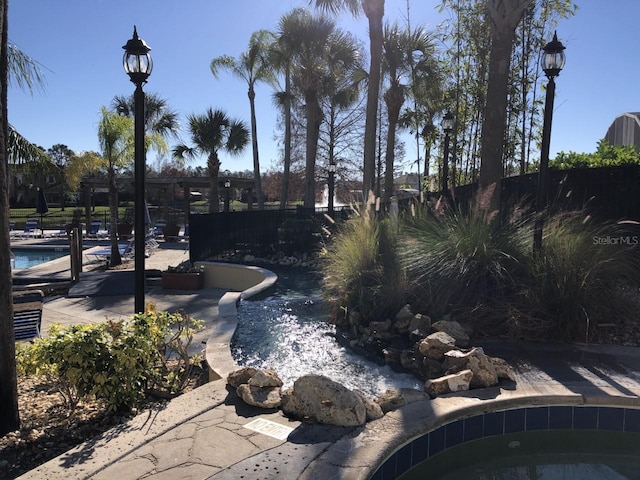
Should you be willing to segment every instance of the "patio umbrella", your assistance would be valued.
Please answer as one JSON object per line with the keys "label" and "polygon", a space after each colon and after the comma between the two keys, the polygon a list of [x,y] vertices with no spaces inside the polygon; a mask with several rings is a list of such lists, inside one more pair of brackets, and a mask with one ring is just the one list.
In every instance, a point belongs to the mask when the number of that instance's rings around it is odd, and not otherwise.
{"label": "patio umbrella", "polygon": [[48,210],[48,205],[45,196],[43,188],[39,188],[38,192],[38,196],[36,209],[36,213],[40,213],[41,220],[40,222],[42,234],[44,237],[43,220],[43,215],[47,213],[49,209]]}

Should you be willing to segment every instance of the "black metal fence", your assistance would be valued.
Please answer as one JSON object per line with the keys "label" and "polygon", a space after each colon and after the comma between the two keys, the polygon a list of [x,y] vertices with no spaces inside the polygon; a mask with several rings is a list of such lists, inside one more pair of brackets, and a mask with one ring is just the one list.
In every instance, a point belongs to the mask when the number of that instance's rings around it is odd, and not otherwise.
{"label": "black metal fence", "polygon": [[[203,214],[191,214],[189,218],[190,240],[190,261],[204,260],[226,252],[241,252],[256,255],[267,255],[279,252],[287,254],[314,251],[322,240],[322,229],[330,224],[323,211],[299,208],[283,210],[257,210]],[[335,212],[341,217],[346,217],[348,211]]]}
{"label": "black metal fence", "polygon": [[[640,166],[627,166],[577,169],[567,170],[549,170],[549,195],[548,204],[555,209],[571,210],[584,209],[596,218],[612,220],[619,220],[623,219],[640,220]],[[533,205],[536,194],[538,173],[505,178],[501,181],[501,205],[508,206],[523,202]],[[477,190],[477,184],[472,184],[455,188],[455,199],[457,204],[463,206],[469,204]]]}

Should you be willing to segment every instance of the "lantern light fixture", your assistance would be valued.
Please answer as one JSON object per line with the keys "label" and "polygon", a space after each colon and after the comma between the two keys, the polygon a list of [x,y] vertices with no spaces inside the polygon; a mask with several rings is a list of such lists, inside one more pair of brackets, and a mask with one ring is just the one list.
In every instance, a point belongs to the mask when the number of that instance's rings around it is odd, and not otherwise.
{"label": "lantern light fixture", "polygon": [[129,76],[131,80],[134,84],[139,85],[146,82],[153,68],[153,64],[151,56],[149,53],[151,49],[144,40],[140,39],[138,36],[136,27],[134,25],[133,37],[127,41],[126,45],[122,47],[125,51],[123,58],[123,66],[125,71]]}
{"label": "lantern light fixture", "polygon": [[546,44],[543,48],[543,52],[541,58],[541,66],[548,78],[553,78],[559,75],[560,72],[564,66],[566,60],[564,51],[566,47],[558,40],[556,31],[552,41]]}

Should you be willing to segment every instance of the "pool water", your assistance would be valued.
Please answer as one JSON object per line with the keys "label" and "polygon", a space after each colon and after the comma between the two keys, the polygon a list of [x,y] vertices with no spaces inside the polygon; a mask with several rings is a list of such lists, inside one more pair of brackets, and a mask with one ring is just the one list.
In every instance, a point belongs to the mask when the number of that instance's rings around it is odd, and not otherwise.
{"label": "pool water", "polygon": [[335,326],[328,322],[327,306],[322,298],[320,277],[309,272],[277,271],[278,279],[275,290],[261,298],[242,301],[239,310],[238,325],[232,341],[232,354],[239,365],[260,368],[274,368],[286,386],[291,386],[294,380],[305,374],[322,374],[352,389],[358,389],[371,397],[377,397],[391,387],[423,389],[422,383],[413,375],[395,372],[386,365],[380,365],[358,355],[337,341]]}
{"label": "pool water", "polygon": [[20,269],[28,268],[60,258],[69,254],[68,249],[21,249],[15,248],[11,250],[15,260],[15,266],[13,263],[11,268]]}
{"label": "pool water", "polygon": [[560,480],[633,480],[640,479],[640,433],[587,430],[553,430],[524,432],[491,437],[462,444],[444,451],[413,468],[399,478],[403,480],[414,480],[426,478],[444,480]]}

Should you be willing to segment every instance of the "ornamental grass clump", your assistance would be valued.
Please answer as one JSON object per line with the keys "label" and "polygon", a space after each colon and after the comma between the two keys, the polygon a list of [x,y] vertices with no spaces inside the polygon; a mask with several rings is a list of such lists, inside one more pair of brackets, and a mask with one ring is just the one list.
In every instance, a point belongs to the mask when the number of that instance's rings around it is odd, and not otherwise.
{"label": "ornamental grass clump", "polygon": [[504,302],[520,289],[520,284],[526,267],[525,256],[526,241],[521,236],[529,229],[526,217],[515,210],[510,218],[500,223],[496,218],[496,213],[490,210],[487,203],[482,201],[485,196],[481,196],[467,211],[442,206],[438,204],[425,207],[405,219],[402,230],[402,241],[400,245],[400,256],[411,288],[409,300],[415,311],[426,313],[436,320],[450,314],[473,325],[478,329],[486,327],[477,323],[488,320],[482,316],[488,306]]}
{"label": "ornamental grass clump", "polygon": [[377,219],[369,212],[356,215],[342,224],[329,243],[323,265],[324,289],[333,307],[333,317],[338,324],[351,312],[356,311],[365,322],[383,320],[395,314],[405,303],[405,278],[396,251],[397,236],[391,219]]}
{"label": "ornamental grass clump", "polygon": [[604,324],[611,325],[636,320],[640,312],[637,299],[627,294],[630,286],[636,290],[640,279],[640,268],[637,251],[638,237],[629,231],[628,224],[608,222],[596,223],[582,212],[564,212],[551,217],[544,223],[544,236],[540,253],[530,255],[528,267],[531,275],[527,294],[529,303],[528,322],[520,326],[523,335],[551,339],[588,342],[598,326]]}

